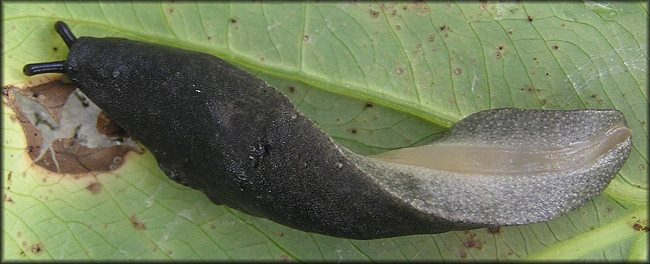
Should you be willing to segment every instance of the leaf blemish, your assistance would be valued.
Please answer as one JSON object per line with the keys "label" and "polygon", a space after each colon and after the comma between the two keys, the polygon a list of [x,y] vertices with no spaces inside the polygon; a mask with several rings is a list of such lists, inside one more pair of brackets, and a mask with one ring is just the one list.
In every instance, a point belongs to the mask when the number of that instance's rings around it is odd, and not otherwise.
{"label": "leaf blemish", "polygon": [[377,18],[379,15],[378,11],[372,10],[370,12],[370,16],[374,18]]}
{"label": "leaf blemish", "polygon": [[99,183],[97,182],[93,182],[89,184],[86,189],[90,191],[92,194],[96,194],[100,192],[102,187],[103,186]]}
{"label": "leaf blemish", "polygon": [[456,75],[461,75],[462,73],[462,69],[460,68],[456,68],[455,67],[454,72]]}
{"label": "leaf blemish", "polygon": [[461,259],[465,259],[467,257],[467,253],[464,247],[462,247],[459,252],[459,256]]}
{"label": "leaf blemish", "polygon": [[32,245],[30,249],[32,253],[36,255],[40,254],[43,250],[43,247],[38,243],[33,245]]}
{"label": "leaf blemish", "polygon": [[145,224],[139,221],[137,217],[134,215],[130,218],[132,225],[136,228],[134,229],[141,230],[145,230],[147,229]]}
{"label": "leaf blemish", "polygon": [[464,242],[465,247],[470,248],[475,248],[479,250],[483,249],[482,248],[482,242],[476,239],[477,234],[475,233],[470,233],[470,235]]}
{"label": "leaf blemish", "polygon": [[647,221],[644,221],[644,223],[638,220],[636,220],[632,227],[635,231],[641,231],[648,232],[650,231],[650,227],[647,225]]}
{"label": "leaf blemish", "polygon": [[4,194],[3,195],[3,199],[5,202],[13,204],[15,202],[10,198],[12,197],[9,197],[6,193]]}
{"label": "leaf blemish", "polygon": [[[91,123],[86,121],[98,121],[99,109],[95,112],[94,108],[90,108],[91,102],[72,85],[62,80],[49,80],[49,82],[21,89],[11,86],[3,87],[5,98],[20,122],[26,137],[28,155],[36,165],[54,173],[60,174],[65,173],[90,175],[89,171],[104,171],[111,170],[110,165],[116,156],[123,156],[132,151],[141,152],[134,143],[128,143],[129,139],[119,138],[112,138],[100,132],[98,127],[89,127],[80,132],[81,127]],[[88,114],[72,120],[69,113],[78,108],[82,108]],[[33,118],[24,111],[30,111],[40,113]],[[95,142],[88,146],[83,142]],[[128,136],[124,133],[116,136]],[[116,130],[122,130],[118,126]]]}
{"label": "leaf blemish", "polygon": [[496,234],[500,233],[502,229],[501,226],[492,226],[494,227],[490,227],[486,228],[487,232],[491,234]]}

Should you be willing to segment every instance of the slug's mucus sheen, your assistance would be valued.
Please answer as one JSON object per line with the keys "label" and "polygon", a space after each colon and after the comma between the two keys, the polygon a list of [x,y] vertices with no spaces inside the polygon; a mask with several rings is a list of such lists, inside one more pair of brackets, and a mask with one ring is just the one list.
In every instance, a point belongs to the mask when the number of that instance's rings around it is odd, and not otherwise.
{"label": "slug's mucus sheen", "polygon": [[499,109],[478,112],[458,122],[446,136],[426,146],[392,151],[369,157],[358,155],[338,145],[313,122],[298,111],[288,98],[262,80],[220,59],[208,54],[117,38],[75,37],[63,22],[57,22],[55,27],[70,49],[66,61],[25,65],[24,72],[29,75],[51,72],[64,72],[83,92],[125,130],[153,153],[161,169],[174,181],[202,191],[212,201],[301,230],[346,238],[369,239],[467,229],[488,226],[517,225],[546,221],[576,208],[602,191],[621,168],[630,152],[631,137],[622,114],[615,110],[584,110],[562,111]]}

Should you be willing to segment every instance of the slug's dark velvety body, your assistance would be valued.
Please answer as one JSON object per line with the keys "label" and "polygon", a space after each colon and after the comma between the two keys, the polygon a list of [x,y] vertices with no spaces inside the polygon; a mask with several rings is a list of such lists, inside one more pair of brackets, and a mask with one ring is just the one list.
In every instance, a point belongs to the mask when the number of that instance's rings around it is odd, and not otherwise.
{"label": "slug's dark velvety body", "polygon": [[465,171],[449,167],[438,169],[391,161],[390,154],[373,158],[359,156],[339,146],[310,120],[300,113],[286,97],[260,79],[211,55],[123,39],[82,37],[72,42],[63,70],[82,91],[124,129],[153,153],[163,171],[173,180],[204,192],[212,201],[301,230],[341,237],[367,239],[425,233],[434,233],[485,226],[525,224],[548,220],[575,208],[602,191],[624,163],[630,148],[630,139],[624,118],[618,111],[553,111],[502,109],[481,112],[462,121],[438,144],[444,148],[450,146],[477,146],[488,149],[492,146],[511,152],[524,148],[532,156],[544,151],[565,155],[562,148],[584,142],[584,148],[572,152],[587,153],[584,164],[574,168],[554,160],[530,169],[514,166],[499,174],[500,167]]}

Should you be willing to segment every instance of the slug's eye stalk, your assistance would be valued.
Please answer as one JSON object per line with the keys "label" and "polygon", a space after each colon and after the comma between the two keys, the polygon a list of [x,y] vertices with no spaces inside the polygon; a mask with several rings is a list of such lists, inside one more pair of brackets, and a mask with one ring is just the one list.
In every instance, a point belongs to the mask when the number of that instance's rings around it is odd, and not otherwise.
{"label": "slug's eye stalk", "polygon": [[66,44],[69,49],[72,45],[76,40],[77,39],[71,31],[67,24],[61,21],[57,21],[55,24],[55,28],[56,32],[60,35],[62,39]]}
{"label": "slug's eye stalk", "polygon": [[23,69],[23,73],[28,76],[36,75],[40,74],[49,73],[65,73],[64,64],[65,61],[59,61],[55,62],[51,62],[41,63],[29,64],[25,65]]}
{"label": "slug's eye stalk", "polygon": [[[23,73],[28,76],[29,76],[47,73],[65,73],[64,65],[65,61],[59,61],[55,62],[51,62],[30,64],[25,65],[23,69]],[[55,24],[55,29],[65,43],[70,48],[77,39],[71,31],[67,24],[61,21],[57,21]]]}

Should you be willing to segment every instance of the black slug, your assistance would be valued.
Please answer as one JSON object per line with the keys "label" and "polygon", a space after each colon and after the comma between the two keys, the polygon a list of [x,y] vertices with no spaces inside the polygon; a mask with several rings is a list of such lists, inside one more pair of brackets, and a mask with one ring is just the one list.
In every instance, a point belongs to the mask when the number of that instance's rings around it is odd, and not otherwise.
{"label": "black slug", "polygon": [[135,139],[139,141],[153,153],[161,169],[174,181],[202,191],[212,201],[301,230],[346,238],[369,239],[467,229],[487,226],[518,225],[546,221],[576,208],[604,190],[626,160],[630,151],[631,133],[622,114],[616,110],[575,110],[569,111],[498,109],[475,113],[455,124],[447,136],[428,145],[391,151],[369,157],[358,155],[338,145],[313,122],[298,111],[288,98],[262,80],[220,59],[208,54],[116,38],[75,37],[63,22],[57,22],[55,28],[70,49],[66,61],[25,65],[24,72],[28,75],[53,72],[64,73],[94,102]]}

